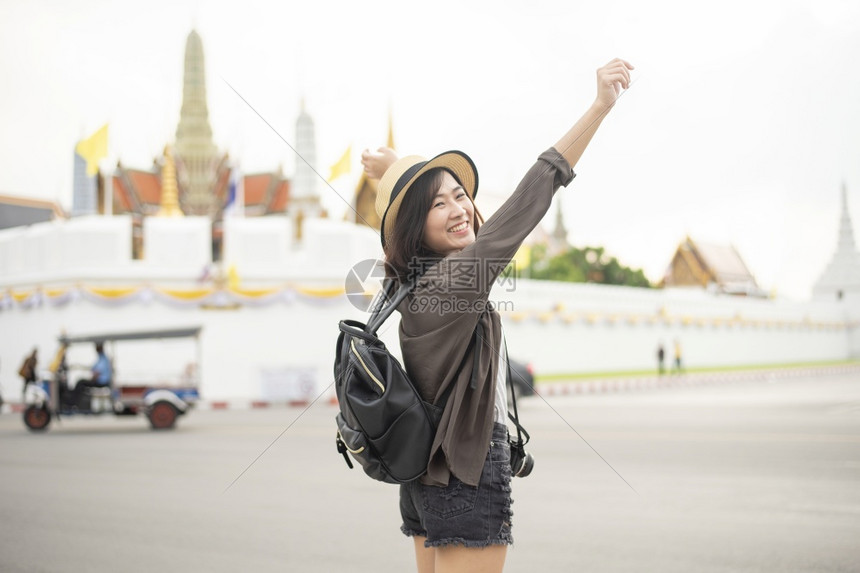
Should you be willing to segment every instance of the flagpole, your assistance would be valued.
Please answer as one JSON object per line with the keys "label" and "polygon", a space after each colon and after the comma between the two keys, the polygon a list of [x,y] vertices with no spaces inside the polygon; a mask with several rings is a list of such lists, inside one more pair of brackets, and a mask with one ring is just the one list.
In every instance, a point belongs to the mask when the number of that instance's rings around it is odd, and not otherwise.
{"label": "flagpole", "polygon": [[105,204],[105,215],[109,217],[113,216],[113,173],[109,166],[104,186],[105,196],[104,206]]}
{"label": "flagpole", "polygon": [[236,195],[237,216],[244,219],[245,213],[244,179],[243,174],[239,166],[239,162],[237,158],[236,167]]}

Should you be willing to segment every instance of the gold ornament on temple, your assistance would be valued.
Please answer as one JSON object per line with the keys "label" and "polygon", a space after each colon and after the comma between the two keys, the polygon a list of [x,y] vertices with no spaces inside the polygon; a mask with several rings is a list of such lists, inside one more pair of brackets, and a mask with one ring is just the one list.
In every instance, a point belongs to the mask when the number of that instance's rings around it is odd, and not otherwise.
{"label": "gold ornament on temple", "polygon": [[176,169],[170,146],[165,146],[164,153],[164,163],[161,176],[162,184],[161,205],[159,210],[157,216],[162,217],[181,217],[184,215],[179,206],[178,197],[178,188],[176,176]]}

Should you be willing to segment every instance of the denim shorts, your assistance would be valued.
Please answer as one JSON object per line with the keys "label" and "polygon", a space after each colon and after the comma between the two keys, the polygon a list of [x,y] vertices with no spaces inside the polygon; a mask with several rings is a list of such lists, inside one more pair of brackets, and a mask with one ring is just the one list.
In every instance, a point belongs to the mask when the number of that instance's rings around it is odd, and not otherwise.
{"label": "denim shorts", "polygon": [[491,545],[508,545],[513,543],[511,528],[511,470],[507,426],[495,422],[490,445],[478,486],[466,485],[452,474],[446,487],[428,486],[417,480],[400,486],[400,509],[403,522],[400,530],[407,536],[426,536],[425,547],[434,547],[458,544],[467,547],[485,547]]}

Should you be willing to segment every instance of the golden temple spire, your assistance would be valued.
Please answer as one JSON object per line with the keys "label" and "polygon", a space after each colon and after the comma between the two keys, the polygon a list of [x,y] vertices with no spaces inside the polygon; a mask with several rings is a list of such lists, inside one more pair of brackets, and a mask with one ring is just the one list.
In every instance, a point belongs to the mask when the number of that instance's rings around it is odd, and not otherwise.
{"label": "golden temple spire", "polygon": [[393,120],[391,107],[389,104],[388,121],[388,136],[386,146],[392,149],[395,149],[394,137],[393,132]]}
{"label": "golden temple spire", "polygon": [[162,217],[181,217],[184,215],[179,206],[178,199],[178,189],[176,177],[176,169],[171,149],[169,145],[164,148],[164,164],[162,168],[161,179],[162,186],[161,197],[161,206],[158,212],[157,216]]}

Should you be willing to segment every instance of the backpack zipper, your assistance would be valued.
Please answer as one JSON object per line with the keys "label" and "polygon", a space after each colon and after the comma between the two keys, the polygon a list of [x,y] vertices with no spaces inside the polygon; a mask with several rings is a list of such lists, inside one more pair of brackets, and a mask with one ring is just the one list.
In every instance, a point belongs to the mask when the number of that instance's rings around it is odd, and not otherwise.
{"label": "backpack zipper", "polygon": [[379,386],[380,390],[384,393],[385,389],[384,385],[377,379],[369,369],[359,354],[355,346],[355,340],[351,338],[350,342],[351,348],[356,357],[369,377]]}
{"label": "backpack zipper", "polygon": [[346,443],[341,434],[339,430],[338,433],[338,437],[341,443],[342,443],[346,450],[353,454],[359,454],[364,451],[365,447],[366,446],[363,446],[357,450],[350,449],[350,448]]}

